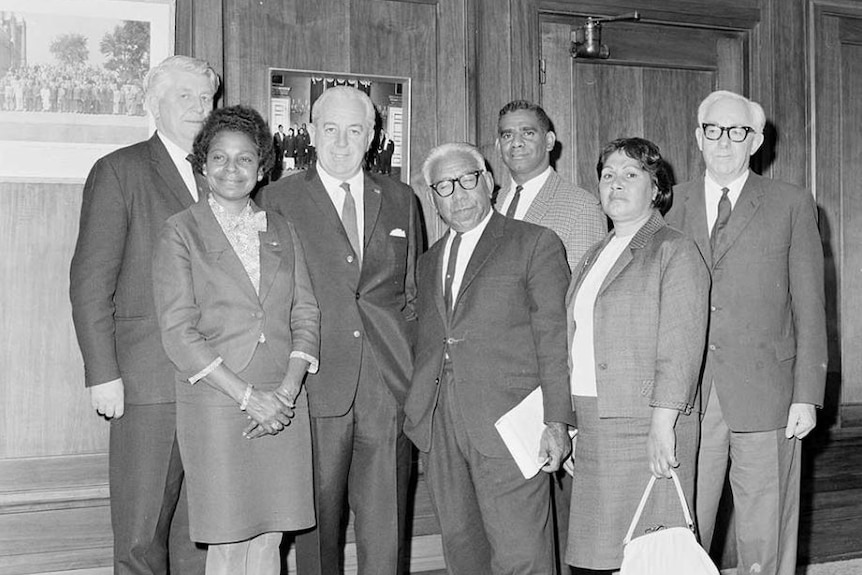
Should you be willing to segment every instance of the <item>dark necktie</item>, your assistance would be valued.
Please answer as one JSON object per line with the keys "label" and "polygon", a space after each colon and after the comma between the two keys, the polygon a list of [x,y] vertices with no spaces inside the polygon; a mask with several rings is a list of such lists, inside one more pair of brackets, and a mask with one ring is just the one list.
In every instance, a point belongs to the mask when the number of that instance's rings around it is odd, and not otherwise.
{"label": "dark necktie", "polygon": [[447,313],[451,315],[453,306],[454,298],[452,292],[453,282],[456,270],[457,260],[462,234],[461,232],[456,232],[455,236],[452,242],[448,259],[444,284],[444,297]]}
{"label": "dark necktie", "polygon": [[506,216],[514,219],[523,186],[517,185],[515,189],[515,193],[510,204],[507,209]]}
{"label": "dark necktie", "polygon": [[[197,189],[197,199],[200,199],[200,197],[204,196],[208,188],[208,185],[204,176],[197,171],[194,166],[193,154],[187,154],[186,159],[192,167],[194,177]],[[190,192],[194,200],[196,196]]]}
{"label": "dark necktie", "polygon": [[339,186],[345,191],[345,196],[341,216],[342,223],[351,245],[359,263],[361,264],[361,257],[357,221],[356,208],[354,199],[350,191],[350,186],[348,182],[344,182]]}
{"label": "dark necktie", "polygon": [[710,240],[711,250],[714,252],[719,241],[720,235],[727,224],[731,214],[731,203],[728,196],[729,190],[727,187],[721,188],[722,195],[718,203],[718,211],[716,220],[713,227]]}

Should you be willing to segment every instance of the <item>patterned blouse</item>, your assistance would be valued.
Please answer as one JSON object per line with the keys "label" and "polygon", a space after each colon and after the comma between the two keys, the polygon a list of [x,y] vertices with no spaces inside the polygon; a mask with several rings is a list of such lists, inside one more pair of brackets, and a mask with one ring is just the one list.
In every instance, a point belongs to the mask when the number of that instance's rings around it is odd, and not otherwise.
{"label": "patterned blouse", "polygon": [[259,293],[260,275],[260,241],[259,232],[265,232],[267,228],[266,212],[262,211],[254,212],[250,201],[239,215],[232,215],[209,194],[207,200],[217,220],[242,264],[256,292]]}

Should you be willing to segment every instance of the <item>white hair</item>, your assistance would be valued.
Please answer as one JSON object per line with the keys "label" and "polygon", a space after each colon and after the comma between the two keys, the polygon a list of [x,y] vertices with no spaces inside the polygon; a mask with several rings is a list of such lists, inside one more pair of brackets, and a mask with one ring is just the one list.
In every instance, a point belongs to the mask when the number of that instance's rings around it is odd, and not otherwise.
{"label": "white hair", "polygon": [[316,124],[318,119],[323,113],[327,106],[331,104],[330,101],[339,97],[358,100],[362,104],[365,109],[365,124],[370,133],[375,127],[376,111],[373,103],[368,95],[364,92],[358,89],[348,86],[336,86],[326,89],[317,99],[313,105],[311,117],[312,123]]}
{"label": "white hair", "polygon": [[431,171],[434,163],[451,154],[458,154],[472,158],[475,162],[475,169],[480,170],[485,169],[485,159],[479,150],[474,145],[464,142],[454,142],[440,145],[431,150],[424,162],[422,167],[422,171],[426,184],[430,186],[433,182],[431,180]]}
{"label": "white hair", "polygon": [[719,90],[711,93],[701,102],[698,108],[697,118],[698,128],[703,124],[706,113],[711,106],[718,101],[724,99],[729,99],[741,102],[747,106],[753,124],[752,128],[758,133],[762,133],[766,122],[765,112],[760,104],[749,99],[737,93],[725,90]]}
{"label": "white hair", "polygon": [[143,88],[147,98],[161,96],[163,87],[167,80],[168,72],[176,70],[199,74],[208,78],[215,94],[219,87],[220,83],[218,75],[207,62],[191,57],[180,55],[175,55],[165,59],[147,73],[143,82]]}

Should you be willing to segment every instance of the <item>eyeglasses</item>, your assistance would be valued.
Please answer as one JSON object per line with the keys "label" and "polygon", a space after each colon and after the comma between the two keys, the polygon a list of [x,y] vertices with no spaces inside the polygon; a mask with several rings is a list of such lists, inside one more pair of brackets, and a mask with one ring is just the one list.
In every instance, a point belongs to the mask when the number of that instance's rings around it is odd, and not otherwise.
{"label": "eyeglasses", "polygon": [[746,126],[736,126],[724,127],[708,123],[704,123],[701,125],[704,136],[709,140],[714,141],[719,141],[726,131],[731,142],[739,143],[745,141],[750,133],[756,132],[753,128]]}
{"label": "eyeglasses", "polygon": [[447,197],[453,194],[455,189],[455,181],[465,190],[472,190],[478,185],[479,177],[485,170],[482,169],[464,174],[456,178],[447,179],[441,180],[429,186],[441,197]]}

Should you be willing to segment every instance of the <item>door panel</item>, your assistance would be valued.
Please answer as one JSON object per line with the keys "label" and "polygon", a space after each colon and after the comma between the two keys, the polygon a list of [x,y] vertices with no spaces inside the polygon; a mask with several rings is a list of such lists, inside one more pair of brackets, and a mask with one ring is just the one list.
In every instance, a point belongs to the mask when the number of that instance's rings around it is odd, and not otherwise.
{"label": "door panel", "polygon": [[560,144],[560,154],[556,166],[559,172],[588,190],[596,191],[595,163],[602,146],[615,138],[627,136],[642,136],[658,144],[679,182],[698,176],[703,168],[694,137],[697,104],[711,91],[719,87],[739,91],[744,91],[747,66],[745,60],[747,33],[671,24],[614,23],[604,26],[602,41],[610,48],[611,56],[608,60],[572,59],[569,55],[571,29],[583,23],[583,18],[573,17],[567,20],[556,16],[541,21],[542,37],[542,57],[545,62],[545,82],[542,87],[542,104],[554,122]]}

